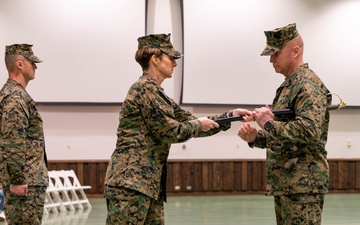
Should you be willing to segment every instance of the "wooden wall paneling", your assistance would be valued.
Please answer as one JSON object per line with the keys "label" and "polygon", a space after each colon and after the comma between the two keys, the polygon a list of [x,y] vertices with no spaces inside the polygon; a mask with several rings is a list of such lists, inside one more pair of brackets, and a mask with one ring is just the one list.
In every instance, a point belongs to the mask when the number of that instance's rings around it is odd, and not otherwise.
{"label": "wooden wall paneling", "polygon": [[262,163],[260,162],[253,162],[251,168],[252,173],[251,176],[251,190],[254,191],[260,191],[262,188]]}
{"label": "wooden wall paneling", "polygon": [[[217,160],[206,160],[202,161],[198,160],[188,161],[177,161],[168,163],[168,176],[167,191],[170,193],[190,193],[192,192],[208,194],[214,192],[222,192],[227,193],[231,192],[254,193],[262,193],[266,188],[266,162],[257,160],[252,161],[250,160],[223,160],[225,161]],[[49,161],[49,170],[64,170],[73,169],[82,185],[91,185],[93,189],[87,190],[87,194],[102,195],[104,188],[104,182],[108,161]],[[360,160],[346,160],[342,159],[336,160],[329,160],[330,175],[329,188],[329,192],[360,192]],[[186,189],[187,186],[191,186],[191,190]]]}
{"label": "wooden wall paneling", "polygon": [[202,189],[205,193],[206,192],[210,190],[210,181],[209,177],[210,179],[209,164],[211,163],[205,162],[200,163],[202,164]]}
{"label": "wooden wall paneling", "polygon": [[183,191],[184,190],[182,186],[182,173],[181,175],[182,169],[181,171],[182,164],[181,162],[177,162],[173,164],[173,187],[175,192]]}
{"label": "wooden wall paneling", "polygon": [[358,160],[356,163],[356,177],[355,175],[356,179],[356,189],[359,190],[360,190],[360,163]]}
{"label": "wooden wall paneling", "polygon": [[337,162],[333,161],[330,161],[328,162],[329,166],[329,190],[332,190],[337,189],[338,171],[338,166]]}
{"label": "wooden wall paneling", "polygon": [[174,181],[173,168],[173,164],[175,163],[171,163],[171,162],[167,164],[167,183],[166,188],[167,192],[173,192],[174,190]]}
{"label": "wooden wall paneling", "polygon": [[248,163],[247,161],[243,161],[242,164],[242,169],[241,178],[242,182],[241,189],[243,191],[247,191],[248,189]]}
{"label": "wooden wall paneling", "polygon": [[76,162],[70,161],[72,162],[62,161],[50,161],[48,164],[48,170],[74,170],[74,171],[76,174],[78,170],[78,166],[82,163],[80,162]]}
{"label": "wooden wall paneling", "polygon": [[194,162],[194,167],[193,165],[194,170],[194,174],[193,176],[194,180],[193,189],[194,192],[199,192],[203,191],[203,169],[203,163],[199,162]]}
{"label": "wooden wall paneling", "polygon": [[[80,184],[85,185],[84,182],[84,164],[83,162],[79,162],[76,167],[76,171],[75,169],[74,171],[77,176],[80,183]],[[88,189],[89,190],[84,190],[86,191],[90,190]]]}
{"label": "wooden wall paneling", "polygon": [[98,181],[99,179],[99,175],[98,170],[97,163],[83,163],[83,168],[84,172],[83,177],[84,179],[82,180],[86,180],[86,184],[85,181],[82,181],[81,185],[89,185],[93,188],[86,190],[86,193],[90,193],[94,194],[99,192],[99,185]]}
{"label": "wooden wall paneling", "polygon": [[338,164],[338,184],[337,189],[342,190],[347,189],[348,187],[348,172],[349,174],[348,167],[348,162],[346,161],[339,161]]}
{"label": "wooden wall paneling", "polygon": [[214,191],[214,187],[212,186],[214,186],[213,182],[215,182],[214,179],[213,175],[214,173],[214,162],[209,162],[207,163],[208,165],[208,176],[209,174],[208,180],[209,184],[208,182],[209,187],[208,191]]}
{"label": "wooden wall paneling", "polygon": [[246,190],[251,192],[253,191],[252,188],[252,182],[253,172],[252,170],[253,162],[248,162],[247,165],[247,186]]}
{"label": "wooden wall paneling", "polygon": [[193,162],[184,162],[182,168],[182,176],[183,190],[181,191],[193,191],[194,181],[194,175],[193,177],[194,170],[194,166]]}
{"label": "wooden wall paneling", "polygon": [[57,170],[56,169],[57,164],[55,163],[50,163],[49,161],[48,165],[48,169],[49,171],[53,170]]}
{"label": "wooden wall paneling", "polygon": [[346,188],[351,189],[356,189],[356,162],[350,161],[348,163],[348,187]]}
{"label": "wooden wall paneling", "polygon": [[266,163],[264,160],[262,163],[262,168],[263,168],[262,172],[263,180],[262,186],[262,190],[266,191],[267,182],[266,169]]}
{"label": "wooden wall paneling", "polygon": [[66,162],[60,161],[62,162],[49,163],[50,165],[53,164],[51,167],[53,168],[50,170],[68,170],[69,166],[69,164],[74,164],[72,163]]}
{"label": "wooden wall paneling", "polygon": [[222,162],[213,162],[212,165],[212,184],[212,190],[215,191],[221,191],[223,186],[222,177],[223,173],[222,166]]}
{"label": "wooden wall paneling", "polygon": [[108,163],[106,162],[102,162],[98,164],[98,190],[101,195],[104,191],[104,186],[106,173],[108,165]]}
{"label": "wooden wall paneling", "polygon": [[[61,170],[73,170],[78,177],[78,169],[80,164],[81,166],[82,162],[67,162],[69,163],[65,163],[63,169]],[[82,175],[81,173],[80,175]],[[82,179],[82,176],[81,177]]]}
{"label": "wooden wall paneling", "polygon": [[235,162],[234,165],[234,191],[242,191],[242,162]]}
{"label": "wooden wall paneling", "polygon": [[234,178],[234,162],[224,162],[223,165],[223,176],[222,174],[223,180],[223,191],[234,191]]}

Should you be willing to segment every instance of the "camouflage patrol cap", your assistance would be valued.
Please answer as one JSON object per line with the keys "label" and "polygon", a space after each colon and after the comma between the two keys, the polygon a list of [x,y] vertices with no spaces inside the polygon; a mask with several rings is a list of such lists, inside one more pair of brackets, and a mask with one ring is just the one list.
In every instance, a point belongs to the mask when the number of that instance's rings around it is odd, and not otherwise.
{"label": "camouflage patrol cap", "polygon": [[14,44],[5,47],[5,55],[22,55],[26,58],[30,60],[35,63],[40,63],[43,61],[36,56],[35,56],[31,48],[34,45],[26,44]]}
{"label": "camouflage patrol cap", "polygon": [[267,39],[267,45],[266,47],[261,54],[262,56],[267,55],[272,55],[281,50],[286,44],[287,43],[297,37],[299,34],[296,28],[296,24],[294,23],[286,26],[285,27],[277,28],[271,31],[266,31],[264,32]]}
{"label": "camouflage patrol cap", "polygon": [[139,37],[138,40],[138,49],[147,47],[152,48],[157,48],[161,50],[164,53],[174,58],[174,59],[178,59],[182,57],[184,55],[182,54],[176,50],[174,48],[170,40],[171,34],[165,35],[167,34],[152,34],[147,36]]}

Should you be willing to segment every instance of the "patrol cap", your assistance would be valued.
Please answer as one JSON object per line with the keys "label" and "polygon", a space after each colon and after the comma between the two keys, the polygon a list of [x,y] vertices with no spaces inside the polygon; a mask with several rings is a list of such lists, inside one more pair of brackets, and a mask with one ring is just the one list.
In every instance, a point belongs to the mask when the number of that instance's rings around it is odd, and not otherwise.
{"label": "patrol cap", "polygon": [[22,55],[26,58],[30,60],[35,63],[40,63],[43,61],[36,56],[35,56],[31,48],[34,45],[26,44],[12,44],[14,45],[9,45],[5,47],[5,55]]}
{"label": "patrol cap", "polygon": [[165,35],[167,34],[150,34],[152,35],[143,36],[138,38],[138,49],[147,47],[152,48],[157,48],[161,50],[164,53],[174,58],[174,59],[178,59],[182,57],[184,55],[182,54],[176,50],[174,48],[170,40],[171,34]]}
{"label": "patrol cap", "polygon": [[292,23],[284,27],[273,29],[275,30],[269,31],[264,31],[267,41],[266,43],[267,45],[261,54],[262,56],[271,55],[272,55],[279,51],[290,41],[297,37],[299,34],[296,28],[296,24]]}

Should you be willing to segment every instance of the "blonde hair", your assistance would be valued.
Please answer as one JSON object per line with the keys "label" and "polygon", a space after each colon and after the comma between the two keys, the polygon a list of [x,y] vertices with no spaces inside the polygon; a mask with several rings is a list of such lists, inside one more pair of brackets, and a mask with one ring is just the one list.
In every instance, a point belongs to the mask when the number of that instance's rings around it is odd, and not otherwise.
{"label": "blonde hair", "polygon": [[160,57],[163,53],[160,49],[154,48],[144,47],[146,48],[141,48],[136,51],[135,56],[135,60],[139,63],[142,68],[143,71],[147,69],[149,69],[148,68],[150,64],[150,59],[153,55],[157,55],[155,56]]}

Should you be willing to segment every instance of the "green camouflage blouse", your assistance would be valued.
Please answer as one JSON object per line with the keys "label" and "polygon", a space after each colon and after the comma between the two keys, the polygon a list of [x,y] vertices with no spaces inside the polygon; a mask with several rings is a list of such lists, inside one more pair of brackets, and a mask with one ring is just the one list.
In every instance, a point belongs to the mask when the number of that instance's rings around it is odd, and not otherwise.
{"label": "green camouflage blouse", "polygon": [[282,195],[298,193],[326,193],[329,185],[329,171],[325,147],[327,140],[329,122],[330,116],[326,108],[331,102],[331,96],[327,88],[319,78],[308,66],[308,64],[303,64],[291,75],[287,78],[277,90],[272,107],[274,109],[291,109],[295,111],[295,116],[285,116],[275,117],[274,128],[269,132],[260,130],[253,146],[261,148],[267,148],[267,195]]}
{"label": "green camouflage blouse", "polygon": [[33,100],[22,86],[14,80],[9,79],[0,92],[0,148],[1,152],[0,161],[0,172],[1,184],[4,186],[26,184],[30,186],[48,186],[48,176],[46,162],[44,136],[42,120]]}
{"label": "green camouflage blouse", "polygon": [[[201,124],[199,120],[189,112],[182,109],[170,98],[166,95],[161,87],[156,82],[152,77],[142,75],[137,82],[132,85],[123,104],[120,112],[116,148],[112,155],[109,163],[105,180],[105,196],[107,198],[113,198],[115,194],[108,190],[115,187],[125,187],[138,191],[155,199],[166,200],[166,184],[167,172],[166,168],[169,151],[172,143],[184,142],[192,138],[210,136],[222,130],[224,131],[230,128],[230,123],[222,124],[219,128],[213,129],[207,132],[202,132]],[[209,117],[210,119],[225,118],[227,113]]]}

